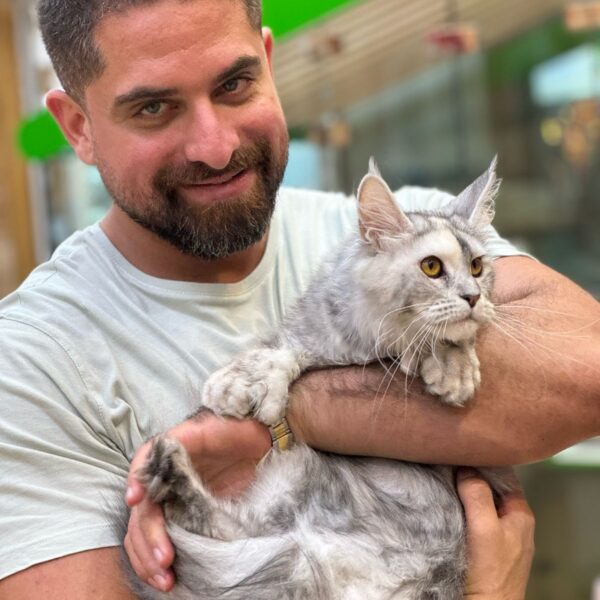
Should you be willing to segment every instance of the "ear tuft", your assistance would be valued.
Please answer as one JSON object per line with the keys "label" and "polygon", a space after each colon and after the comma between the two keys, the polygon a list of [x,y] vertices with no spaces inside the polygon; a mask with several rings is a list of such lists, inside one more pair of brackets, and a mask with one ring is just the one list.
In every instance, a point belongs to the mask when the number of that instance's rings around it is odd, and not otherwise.
{"label": "ear tuft", "polygon": [[384,239],[396,238],[401,234],[414,230],[413,225],[399,207],[391,190],[379,174],[375,163],[371,159],[370,166],[370,172],[363,178],[357,194],[360,232],[363,240],[369,244],[376,250],[382,250]]}
{"label": "ear tuft", "polygon": [[382,178],[382,176],[374,158],[375,157],[370,157],[369,162],[369,174],[375,175],[376,176],[380,178]]}
{"label": "ear tuft", "polygon": [[494,204],[501,182],[496,175],[497,159],[496,154],[487,170],[462,192],[457,197],[454,206],[454,213],[463,218],[472,226],[478,228],[482,228],[488,225],[492,222],[494,215]]}

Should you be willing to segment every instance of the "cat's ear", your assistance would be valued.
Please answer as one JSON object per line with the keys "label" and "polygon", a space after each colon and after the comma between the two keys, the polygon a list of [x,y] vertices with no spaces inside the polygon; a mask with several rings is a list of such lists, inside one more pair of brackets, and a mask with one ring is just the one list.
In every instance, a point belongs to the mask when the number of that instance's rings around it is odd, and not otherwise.
{"label": "cat's ear", "polygon": [[402,234],[413,231],[414,227],[411,222],[401,210],[395,200],[393,193],[383,179],[372,157],[369,164],[370,168],[368,173],[361,182],[357,193],[360,233],[363,240],[378,250],[382,249],[384,239],[395,238]]}
{"label": "cat's ear", "polygon": [[479,177],[458,196],[453,205],[455,214],[465,219],[473,226],[477,228],[481,228],[488,225],[492,222],[494,215],[494,201],[498,191],[501,181],[496,176],[497,156],[495,156],[486,172]]}

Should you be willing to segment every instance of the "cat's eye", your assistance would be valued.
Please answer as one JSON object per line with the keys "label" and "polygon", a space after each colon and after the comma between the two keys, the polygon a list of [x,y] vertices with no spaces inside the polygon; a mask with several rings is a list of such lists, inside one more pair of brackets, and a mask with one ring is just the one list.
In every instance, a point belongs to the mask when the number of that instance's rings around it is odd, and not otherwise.
{"label": "cat's eye", "polygon": [[472,260],[471,267],[471,273],[473,277],[480,277],[483,271],[483,262],[481,258],[476,258]]}
{"label": "cat's eye", "polygon": [[442,261],[438,258],[434,256],[431,256],[424,259],[421,263],[421,269],[428,277],[433,278],[438,278],[442,276],[444,271]]}

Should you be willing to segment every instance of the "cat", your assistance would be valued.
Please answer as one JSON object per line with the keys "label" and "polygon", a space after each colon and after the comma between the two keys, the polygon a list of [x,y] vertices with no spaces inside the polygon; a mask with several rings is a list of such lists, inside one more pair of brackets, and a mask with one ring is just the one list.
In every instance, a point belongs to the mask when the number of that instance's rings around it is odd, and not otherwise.
{"label": "cat", "polygon": [[[240,499],[215,499],[196,474],[183,447],[175,440],[159,435],[140,476],[151,498],[164,506],[169,533],[176,548],[176,587],[168,594],[160,593],[134,577],[136,591],[142,599],[313,600],[462,600],[465,570],[464,519],[451,467],[420,465],[383,459],[346,457],[317,452],[299,443],[286,452],[271,452],[259,467],[256,481]],[[270,339],[236,357],[230,364],[210,376],[203,389],[202,406],[217,413],[241,418],[251,416],[272,427],[285,415],[289,385],[307,369],[324,366],[359,364],[390,358],[407,376],[421,376],[428,391],[448,405],[463,407],[481,383],[475,341],[477,330],[495,317],[491,294],[494,278],[492,261],[485,253],[486,232],[494,215],[494,198],[499,185],[494,158],[489,169],[440,212],[403,213],[373,162],[357,190],[359,228],[323,265],[304,294]],[[502,475],[497,476],[496,487],[503,488]]]}

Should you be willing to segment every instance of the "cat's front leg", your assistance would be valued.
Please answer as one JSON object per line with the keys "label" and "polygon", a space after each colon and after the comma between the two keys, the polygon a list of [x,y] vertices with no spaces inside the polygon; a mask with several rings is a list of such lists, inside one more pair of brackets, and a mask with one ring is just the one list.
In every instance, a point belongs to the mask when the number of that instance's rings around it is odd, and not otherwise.
{"label": "cat's front leg", "polygon": [[288,388],[293,381],[298,378],[304,367],[303,355],[287,348],[268,348],[264,347],[245,352],[228,365],[212,374],[207,381],[203,390],[202,405],[218,414],[242,418],[252,416],[267,425],[274,425],[284,416],[288,401]]}
{"label": "cat's front leg", "polygon": [[422,361],[420,369],[421,376],[426,385],[426,390],[430,393],[439,397],[446,404],[462,407],[474,394],[480,383],[480,364],[475,351],[474,341],[472,342],[464,342],[460,345],[448,344],[437,345],[434,352]]}
{"label": "cat's front leg", "polygon": [[177,439],[159,435],[153,441],[151,450],[146,462],[138,474],[139,479],[145,486],[151,500],[164,505],[167,519],[193,533],[224,540],[232,540],[248,534],[248,529],[235,511],[229,510],[226,502],[221,502],[210,493],[192,465],[189,455]]}

